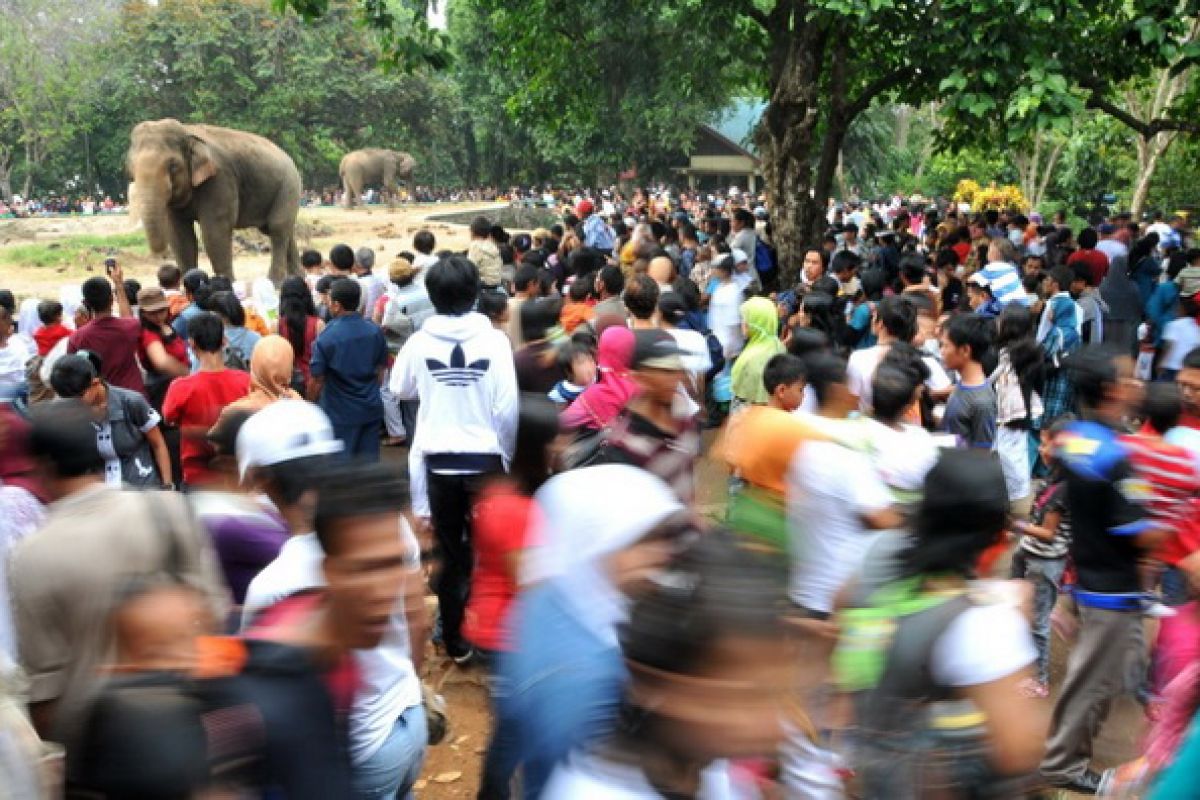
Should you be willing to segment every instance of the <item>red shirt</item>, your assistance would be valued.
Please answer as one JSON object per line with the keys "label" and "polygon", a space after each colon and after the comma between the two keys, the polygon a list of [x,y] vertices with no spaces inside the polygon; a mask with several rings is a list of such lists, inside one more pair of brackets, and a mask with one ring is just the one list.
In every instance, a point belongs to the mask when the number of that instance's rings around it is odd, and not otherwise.
{"label": "red shirt", "polygon": [[1092,286],[1099,286],[1106,275],[1109,268],[1109,261],[1107,256],[1101,251],[1094,249],[1079,249],[1070,256],[1066,262],[1067,266],[1072,266],[1077,263],[1082,263],[1088,270],[1092,278]]}
{"label": "red shirt", "polygon": [[473,529],[473,541],[476,558],[468,606],[465,612],[463,631],[466,638],[478,647],[490,650],[510,650],[512,645],[507,624],[507,616],[518,587],[511,573],[512,556],[527,547],[527,529],[531,519],[537,512],[536,505],[531,498],[516,493],[511,483],[497,483],[485,490],[476,505]]}
{"label": "red shirt", "polygon": [[213,450],[204,437],[216,420],[224,407],[248,394],[250,382],[249,374],[240,370],[223,370],[214,372],[200,372],[174,380],[168,389],[163,404],[163,419],[168,424],[182,428],[199,427],[204,431],[196,435],[183,430],[180,447],[184,483],[201,485],[210,482],[212,476],[207,464],[213,456]]}
{"label": "red shirt", "polygon": [[[1151,493],[1148,505],[1151,517],[1162,529],[1177,533],[1192,524],[1191,517],[1198,511],[1193,501],[1200,486],[1200,472],[1190,450],[1168,443],[1156,434],[1139,433],[1122,437],[1122,442],[1127,446],[1131,463],[1137,475],[1150,485]],[[1178,560],[1174,552],[1173,541],[1169,541],[1163,548],[1160,558],[1165,554]]]}
{"label": "red shirt", "polygon": [[186,343],[182,337],[175,336],[168,342],[161,332],[148,329],[143,327],[139,342],[138,357],[143,369],[150,374],[156,372],[148,356],[148,347],[156,341],[162,344],[167,354],[186,366],[190,363]]}
{"label": "red shirt", "polygon": [[61,339],[69,337],[73,331],[60,323],[55,323],[40,328],[32,334],[37,347],[38,355],[45,357]]}
{"label": "red shirt", "polygon": [[74,353],[80,350],[88,350],[97,354],[101,361],[101,377],[112,385],[145,394],[143,379],[136,358],[141,338],[142,327],[138,319],[111,317],[96,318],[69,336],[68,353]]}

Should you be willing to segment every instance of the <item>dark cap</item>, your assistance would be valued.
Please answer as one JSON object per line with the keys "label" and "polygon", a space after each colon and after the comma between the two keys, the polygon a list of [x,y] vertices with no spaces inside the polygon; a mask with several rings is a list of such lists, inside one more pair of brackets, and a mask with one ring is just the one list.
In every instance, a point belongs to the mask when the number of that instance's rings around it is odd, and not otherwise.
{"label": "dark cap", "polygon": [[640,369],[684,370],[682,356],[685,352],[668,332],[658,329],[635,331],[635,344],[632,362],[632,368]]}

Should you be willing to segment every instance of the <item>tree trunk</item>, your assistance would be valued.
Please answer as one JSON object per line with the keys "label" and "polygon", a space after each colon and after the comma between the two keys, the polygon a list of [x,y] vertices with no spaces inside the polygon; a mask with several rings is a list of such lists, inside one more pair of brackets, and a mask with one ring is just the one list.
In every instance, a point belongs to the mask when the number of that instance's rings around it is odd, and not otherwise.
{"label": "tree trunk", "polygon": [[1134,219],[1139,219],[1145,207],[1149,191],[1161,157],[1165,154],[1175,136],[1174,133],[1160,133],[1149,140],[1138,138],[1138,173],[1130,205],[1130,211]]}
{"label": "tree trunk", "polygon": [[11,175],[12,163],[11,152],[6,149],[0,152],[0,200],[6,204],[11,204],[13,199],[11,180]]}

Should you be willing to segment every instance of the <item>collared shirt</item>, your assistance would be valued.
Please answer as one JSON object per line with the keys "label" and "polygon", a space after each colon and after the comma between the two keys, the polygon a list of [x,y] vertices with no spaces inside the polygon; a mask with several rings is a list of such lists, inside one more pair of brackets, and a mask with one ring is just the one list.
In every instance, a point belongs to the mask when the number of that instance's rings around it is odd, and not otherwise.
{"label": "collared shirt", "polygon": [[613,424],[599,463],[621,463],[638,467],[664,480],[683,504],[690,504],[695,496],[694,465],[700,454],[700,436],[698,428],[691,419],[679,421],[680,429],[677,433],[663,430],[643,415],[627,410]]}
{"label": "collared shirt", "polygon": [[386,365],[388,356],[386,340],[381,330],[358,314],[344,314],[331,321],[316,339],[313,348],[311,370],[313,377],[326,379],[318,402],[334,425],[363,425],[382,418],[383,406],[380,392],[379,369]]}
{"label": "collared shirt", "polygon": [[592,213],[583,221],[584,242],[585,246],[601,250],[612,251],[615,241],[615,237],[611,228],[600,215]]}
{"label": "collared shirt", "polygon": [[107,412],[104,420],[93,423],[96,429],[98,450],[105,461],[105,483],[118,487],[123,483],[139,488],[156,487],[162,483],[146,434],[160,424],[161,418],[141,394],[117,387],[107,386]]}
{"label": "collared shirt", "polygon": [[67,349],[69,353],[85,350],[95,352],[101,360],[101,377],[111,385],[145,394],[144,382],[136,358],[141,343],[142,325],[137,319],[120,318],[108,316],[94,319],[71,335]]}

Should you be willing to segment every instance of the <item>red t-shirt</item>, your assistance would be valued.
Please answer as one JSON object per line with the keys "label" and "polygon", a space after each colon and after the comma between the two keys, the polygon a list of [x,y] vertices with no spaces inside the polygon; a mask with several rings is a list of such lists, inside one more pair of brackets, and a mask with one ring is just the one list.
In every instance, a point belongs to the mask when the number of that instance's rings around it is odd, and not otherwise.
{"label": "red t-shirt", "polygon": [[1070,256],[1067,261],[1067,266],[1072,266],[1077,263],[1083,263],[1092,276],[1093,286],[1099,286],[1106,275],[1109,267],[1109,258],[1102,252],[1095,249],[1079,249]]}
{"label": "red t-shirt", "polygon": [[168,389],[163,404],[163,419],[168,424],[182,428],[201,427],[204,431],[199,435],[191,435],[187,430],[183,431],[180,447],[181,461],[184,483],[198,485],[210,483],[212,475],[207,465],[213,455],[213,449],[204,437],[208,430],[215,423],[224,407],[248,394],[250,382],[249,374],[240,370],[225,369],[217,372],[200,372],[174,380]]}
{"label": "red t-shirt", "polygon": [[478,647],[491,650],[509,650],[512,646],[507,623],[508,613],[518,587],[510,572],[510,556],[527,547],[527,529],[532,517],[538,512],[531,498],[516,493],[511,483],[498,483],[485,490],[476,505],[473,528],[473,544],[476,557],[468,606],[465,612],[463,630],[465,637]]}
{"label": "red t-shirt", "polygon": [[101,361],[101,377],[111,385],[145,394],[144,382],[136,358],[141,338],[142,326],[138,319],[112,317],[96,318],[73,333],[69,339],[68,352],[74,353],[80,350],[88,350],[97,354]]}
{"label": "red t-shirt", "polygon": [[155,372],[147,353],[148,348],[155,340],[163,345],[166,353],[184,365],[189,364],[189,360],[186,343],[182,337],[175,336],[168,342],[161,333],[143,327],[139,343],[138,358],[145,372]]}
{"label": "red t-shirt", "polygon": [[1178,540],[1183,533],[1194,526],[1198,508],[1194,501],[1200,481],[1200,472],[1190,450],[1168,443],[1155,434],[1143,433],[1121,437],[1127,447],[1131,463],[1136,473],[1148,483],[1151,491],[1148,506],[1151,516],[1160,528],[1171,532],[1172,536],[1156,555],[1166,563],[1173,564],[1193,549],[1190,544],[1181,552],[1180,547],[1186,543]]}

